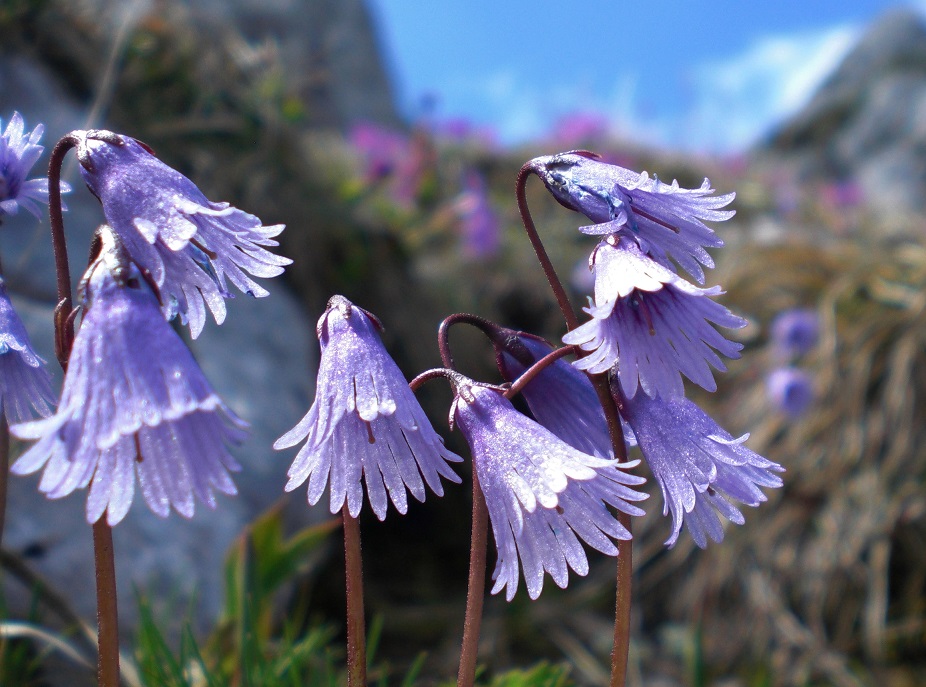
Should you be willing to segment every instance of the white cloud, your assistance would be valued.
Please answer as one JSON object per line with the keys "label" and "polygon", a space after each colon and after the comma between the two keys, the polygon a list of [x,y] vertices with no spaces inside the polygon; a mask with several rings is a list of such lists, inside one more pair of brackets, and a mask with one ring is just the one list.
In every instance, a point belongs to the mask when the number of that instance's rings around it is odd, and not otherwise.
{"label": "white cloud", "polygon": [[741,54],[727,60],[707,63],[694,67],[695,104],[686,115],[690,141],[684,146],[720,151],[732,151],[742,149],[755,142],[775,124],[798,111],[810,98],[823,81],[835,68],[855,43],[859,35],[859,28],[852,26],[840,26],[820,31],[765,37]]}

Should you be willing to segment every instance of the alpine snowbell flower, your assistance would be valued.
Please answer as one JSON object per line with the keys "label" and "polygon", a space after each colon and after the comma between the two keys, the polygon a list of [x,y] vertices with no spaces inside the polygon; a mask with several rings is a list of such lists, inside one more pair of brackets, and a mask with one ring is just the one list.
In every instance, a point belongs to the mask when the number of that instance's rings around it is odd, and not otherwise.
{"label": "alpine snowbell flower", "polygon": [[759,487],[775,488],[782,486],[782,480],[774,473],[784,471],[781,466],[762,457],[743,445],[748,435],[736,439],[719,426],[693,402],[682,397],[669,399],[651,398],[644,393],[629,398],[612,379],[611,387],[622,416],[631,426],[643,455],[661,489],[664,500],[663,515],[671,513],[673,525],[671,535],[665,543],[671,547],[676,543],[684,521],[696,545],[705,549],[708,538],[719,543],[725,535],[718,514],[736,524],[744,524],[744,517],[732,501],[755,507],[767,499]]}
{"label": "alpine snowbell flower", "polygon": [[[536,421],[575,449],[597,457],[614,458],[606,419],[596,393],[587,375],[561,358],[543,369],[521,391],[531,413]],[[498,336],[493,338],[499,370],[506,382],[513,382],[531,366],[554,350],[550,344],[541,338],[531,334],[500,328]],[[625,440],[631,446],[636,444],[629,428],[622,422]]]}
{"label": "alpine snowbell flower", "polygon": [[579,368],[594,373],[606,372],[615,365],[624,394],[633,398],[639,385],[648,396],[676,397],[684,394],[682,374],[709,391],[717,390],[709,365],[721,371],[726,369],[717,352],[729,358],[738,358],[742,345],[725,339],[711,324],[729,328],[741,328],[747,323],[710,298],[721,293],[720,287],[700,288],[690,284],[644,254],[635,241],[625,236],[618,235],[609,237],[597,246],[590,260],[595,273],[595,301],[586,311],[593,319],[563,336],[564,343],[577,345],[591,354],[573,363]]}
{"label": "alpine snowbell flower", "polygon": [[[14,113],[0,137],[0,219],[5,215],[14,215],[21,207],[38,218],[42,215],[37,203],[48,204],[48,177],[27,180],[26,177],[44,150],[39,142],[44,131],[43,125],[39,124],[26,137],[24,120],[18,112]],[[61,182],[62,193],[71,190],[66,183]]]}
{"label": "alpine snowbell flower", "polygon": [[705,248],[722,246],[724,242],[701,220],[722,221],[733,216],[734,212],[720,209],[732,202],[735,193],[715,196],[707,178],[699,189],[683,189],[676,182],[666,184],[644,172],[638,173],[598,160],[596,155],[583,151],[575,151],[556,155],[535,158],[528,163],[562,206],[586,215],[595,225],[579,228],[585,234],[604,235],[624,231],[634,236],[644,250],[660,261],[671,258],[700,283],[705,280],[702,266],[711,268],[715,264]]}
{"label": "alpine snowbell flower", "polygon": [[457,393],[450,414],[470,445],[480,487],[485,497],[498,557],[493,576],[493,594],[505,589],[508,601],[514,597],[519,581],[519,556],[529,597],[535,600],[541,592],[546,571],[561,589],[567,585],[569,568],[581,576],[588,573],[588,564],[585,552],[579,540],[608,555],[617,555],[617,548],[612,539],[627,540],[632,537],[609,510],[608,505],[630,515],[642,515],[643,511],[629,502],[644,500],[647,496],[630,488],[643,483],[644,479],[622,471],[638,463],[618,463],[586,454],[570,446],[551,432],[516,410],[499,389],[478,384],[465,379],[457,382]]}
{"label": "alpine snowbell flower", "polygon": [[163,306],[168,319],[179,314],[184,323],[189,323],[192,336],[196,338],[204,326],[206,305],[218,324],[224,320],[228,280],[243,292],[258,298],[269,294],[247,275],[265,278],[278,276],[291,261],[265,249],[279,244],[274,238],[284,229],[283,225],[263,226],[258,218],[224,203],[211,203],[189,179],[156,158],[146,146],[133,138],[107,131],[90,130],[71,132],[78,139],[77,152],[84,181],[100,201],[107,221],[119,236],[132,258],[155,282],[164,300]]}
{"label": "alpine snowbell flower", "polygon": [[75,490],[90,486],[86,509],[87,521],[92,524],[105,513],[111,526],[123,520],[133,500],[136,472],[143,496],[153,512],[165,518],[172,507],[186,518],[194,514],[194,496],[215,509],[214,491],[235,495],[236,489],[227,472],[240,469],[225,445],[242,441],[247,425],[230,411],[212,389],[187,347],[161,314],[157,299],[110,229],[103,226],[103,249],[82,279],[81,292],[84,316],[69,358],[61,400],[57,412],[47,419],[14,425],[11,432],[20,438],[39,440],[11,467],[15,474],[30,474],[45,468],[38,488],[50,498],[62,498]]}
{"label": "alpine snowbell flower", "polygon": [[775,368],[766,379],[766,386],[767,396],[773,407],[774,407],[793,419],[799,418],[803,415],[814,400],[813,380],[808,373],[800,369],[792,367]]}
{"label": "alpine snowbell flower", "polygon": [[816,346],[820,335],[820,319],[818,314],[814,309],[795,308],[780,312],[771,323],[771,334],[770,338],[775,355],[782,359],[792,359],[807,354]]}
{"label": "alpine snowbell flower", "polygon": [[308,480],[308,502],[313,505],[318,502],[330,480],[330,511],[337,514],[346,503],[351,517],[358,518],[363,502],[362,477],[372,509],[381,521],[386,517],[388,495],[399,513],[407,513],[406,487],[419,502],[425,499],[424,481],[437,496],[444,495],[440,476],[457,483],[461,481],[448,464],[463,459],[444,448],[442,439],[433,429],[398,367],[386,351],[377,331],[381,326],[374,317],[341,296],[333,296],[317,325],[321,355],[314,402],[305,417],[290,431],[275,442],[274,449],[289,448],[307,438],[289,470],[285,491],[291,491]]}
{"label": "alpine snowbell flower", "polygon": [[36,414],[46,417],[51,413],[55,398],[44,362],[33,350],[27,333],[8,296],[4,280],[0,276],[0,406],[9,424],[30,420]]}

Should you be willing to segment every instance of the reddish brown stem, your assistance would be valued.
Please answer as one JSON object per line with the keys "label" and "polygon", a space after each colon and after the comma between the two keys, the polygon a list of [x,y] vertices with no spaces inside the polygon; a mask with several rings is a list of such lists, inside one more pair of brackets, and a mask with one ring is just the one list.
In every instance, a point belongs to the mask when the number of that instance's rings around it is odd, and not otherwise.
{"label": "reddish brown stem", "polygon": [[478,648],[484,599],[487,550],[488,513],[484,497],[478,482],[475,462],[472,469],[473,490],[473,499],[470,566],[469,571],[467,601],[463,637],[457,687],[470,687],[474,686],[478,654]]}
{"label": "reddish brown stem", "polygon": [[541,241],[534,225],[528,206],[526,196],[526,182],[528,177],[533,171],[527,163],[519,171],[516,184],[516,197],[523,225],[560,308],[569,330],[575,329],[578,325],[578,319],[563,286]]}
{"label": "reddish brown stem", "polygon": [[[74,332],[71,282],[63,220],[60,186],[62,163],[68,151],[77,145],[79,139],[73,134],[68,134],[58,141],[52,151],[48,170],[49,190],[49,215],[57,278],[58,303],[55,309],[55,340],[56,356],[63,370],[67,370],[68,359],[74,339]],[[98,687],[118,687],[120,669],[119,665],[118,620],[115,569],[111,528],[105,521],[104,515],[93,527],[94,556],[96,572],[98,633]]]}
{"label": "reddish brown stem", "polygon": [[358,519],[351,516],[345,503],[342,512],[344,535],[346,582],[347,614],[347,643],[348,687],[366,687],[366,657],[364,605],[362,573],[362,561],[360,531]]}
{"label": "reddish brown stem", "polygon": [[111,528],[103,516],[92,527],[93,531],[94,553],[96,572],[98,637],[100,654],[98,664],[98,687],[119,687],[118,626],[116,584],[112,534]]}

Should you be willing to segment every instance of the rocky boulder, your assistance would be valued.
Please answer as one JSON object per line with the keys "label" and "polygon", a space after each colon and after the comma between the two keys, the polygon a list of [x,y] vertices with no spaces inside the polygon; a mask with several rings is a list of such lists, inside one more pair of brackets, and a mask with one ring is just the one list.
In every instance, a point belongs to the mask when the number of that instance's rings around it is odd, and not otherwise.
{"label": "rocky boulder", "polygon": [[802,178],[850,180],[860,184],[866,200],[877,210],[900,214],[918,213],[926,209],[926,25],[920,15],[905,9],[897,9],[886,14],[873,24],[836,70],[823,84],[807,106],[778,129],[760,152],[796,165]]}

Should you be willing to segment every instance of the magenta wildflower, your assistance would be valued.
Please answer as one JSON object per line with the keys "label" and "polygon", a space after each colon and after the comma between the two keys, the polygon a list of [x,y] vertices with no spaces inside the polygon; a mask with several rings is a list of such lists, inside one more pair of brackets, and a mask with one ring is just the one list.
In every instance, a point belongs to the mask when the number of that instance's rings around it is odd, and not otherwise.
{"label": "magenta wildflower", "polygon": [[419,502],[425,499],[424,481],[437,496],[444,495],[440,476],[457,483],[461,481],[447,463],[463,460],[445,448],[442,439],[433,429],[398,367],[386,351],[378,334],[379,321],[341,296],[333,296],[317,325],[321,355],[314,402],[305,417],[290,431],[275,442],[274,449],[289,448],[307,438],[289,470],[285,491],[291,491],[309,479],[307,496],[310,504],[318,503],[330,480],[330,512],[338,513],[346,501],[350,515],[357,518],[363,503],[363,477],[371,507],[381,521],[386,517],[388,495],[399,513],[407,513],[406,487]]}
{"label": "magenta wildflower", "polygon": [[349,134],[349,141],[357,152],[361,156],[364,170],[363,176],[365,183],[376,183],[388,177],[395,172],[399,162],[406,154],[409,144],[406,136],[400,133],[371,122],[360,122],[353,126]]}
{"label": "magenta wildflower", "polygon": [[629,488],[646,481],[622,470],[634,466],[636,462],[622,464],[582,453],[565,443],[551,432],[516,410],[498,389],[466,380],[458,382],[451,414],[470,446],[480,486],[485,498],[498,554],[492,594],[506,588],[506,599],[510,601],[515,595],[519,580],[519,559],[530,599],[536,599],[542,589],[545,571],[561,589],[567,585],[569,568],[581,576],[588,573],[588,562],[580,539],[590,546],[608,555],[617,555],[617,548],[611,539],[626,540],[632,537],[610,511],[608,505],[630,515],[642,515],[643,511],[629,502],[644,500],[646,495]]}
{"label": "magenta wildflower", "polygon": [[0,276],[0,405],[8,423],[22,422],[32,418],[35,414],[46,416],[50,414],[55,402],[55,397],[44,362],[33,350],[27,333],[8,296],[4,280]]}
{"label": "magenta wildflower", "polygon": [[189,179],[156,158],[148,148],[133,138],[106,131],[90,130],[71,133],[79,140],[77,151],[83,177],[90,189],[101,201],[106,218],[140,268],[151,275],[163,298],[165,314],[169,317],[179,314],[184,323],[189,323],[192,336],[197,337],[204,324],[204,305],[210,309],[217,323],[224,321],[228,280],[243,292],[256,297],[264,297],[269,293],[247,275],[265,278],[278,276],[291,261],[265,249],[279,244],[273,238],[282,231],[283,225],[263,226],[258,218],[224,203],[211,203]]}
{"label": "magenta wildflower", "polygon": [[772,371],[766,379],[766,385],[767,397],[773,406],[793,419],[802,416],[813,402],[814,398],[813,380],[807,372],[793,367],[781,367]]}
{"label": "magenta wildflower", "polygon": [[[587,375],[561,358],[545,368],[522,389],[522,394],[535,420],[578,451],[598,457],[614,458],[606,419],[594,388]],[[541,337],[500,327],[498,337],[493,338],[498,366],[504,380],[512,383],[532,365],[555,349]],[[625,423],[623,427],[625,440],[631,446],[636,445],[630,430]]]}
{"label": "magenta wildflower", "polygon": [[717,353],[737,359],[742,345],[725,339],[712,325],[738,329],[747,323],[708,297],[722,294],[720,287],[700,288],[687,283],[673,272],[643,254],[636,242],[624,235],[610,237],[597,246],[590,259],[595,271],[595,302],[585,309],[593,319],[563,336],[564,343],[577,345],[591,354],[573,363],[580,369],[595,373],[606,372],[615,365],[625,395],[633,397],[639,385],[648,396],[674,397],[685,394],[681,374],[709,391],[717,390],[710,366],[722,372],[726,368]]}
{"label": "magenta wildflower", "polygon": [[[36,203],[48,204],[48,178],[44,177],[26,180],[27,176],[45,148],[38,144],[45,129],[40,123],[26,137],[24,120],[18,112],[14,112],[0,138],[0,219],[4,215],[14,215],[21,208],[39,218],[42,212]],[[70,190],[69,184],[61,182],[62,193]]]}
{"label": "magenta wildflower", "polygon": [[662,491],[664,502],[663,514],[671,514],[673,523],[671,535],[665,543],[670,547],[675,545],[684,522],[696,545],[706,548],[708,538],[719,543],[725,535],[718,514],[736,524],[744,524],[744,517],[732,501],[755,507],[767,499],[759,487],[775,488],[782,486],[782,479],[774,472],[783,472],[783,468],[745,447],[744,442],[748,437],[733,438],[690,400],[680,397],[670,399],[652,398],[643,393],[629,399],[612,380],[612,390],[623,417],[631,426],[643,455]]}
{"label": "magenta wildflower", "polygon": [[733,217],[734,211],[720,210],[734,200],[734,193],[716,196],[707,178],[699,189],[683,189],[675,182],[666,184],[644,172],[639,174],[621,167],[599,161],[594,154],[577,151],[532,159],[528,164],[540,177],[559,203],[569,209],[582,213],[596,224],[579,229],[585,234],[602,235],[625,231],[639,242],[644,251],[663,262],[667,257],[674,260],[700,283],[705,280],[702,266],[713,267],[715,263],[704,248],[722,246],[723,242],[701,220],[722,221]]}
{"label": "magenta wildflower", "polygon": [[49,418],[12,426],[12,432],[20,438],[38,441],[12,465],[14,474],[30,474],[45,468],[38,488],[53,500],[89,485],[86,513],[88,522],[95,523],[105,512],[110,526],[124,518],[134,498],[136,472],[143,497],[153,512],[165,518],[172,507],[184,517],[192,517],[196,497],[212,509],[216,504],[214,491],[233,495],[237,491],[227,472],[240,469],[225,445],[243,440],[246,424],[230,411],[212,389],[187,347],[161,314],[157,300],[109,227],[103,227],[103,250],[85,274],[81,284],[84,317],[73,344],[58,411]]}

